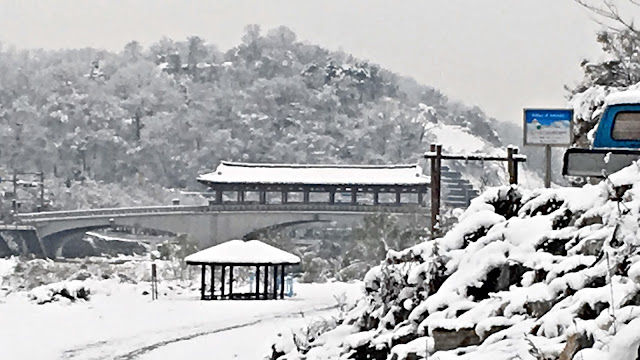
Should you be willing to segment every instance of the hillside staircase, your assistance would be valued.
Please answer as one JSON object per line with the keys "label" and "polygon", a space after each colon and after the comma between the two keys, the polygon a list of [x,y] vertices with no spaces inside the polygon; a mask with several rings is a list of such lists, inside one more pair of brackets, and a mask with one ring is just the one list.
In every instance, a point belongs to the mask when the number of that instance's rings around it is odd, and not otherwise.
{"label": "hillside staircase", "polygon": [[479,194],[479,193],[468,180],[464,179],[461,173],[442,164],[441,169],[441,182],[442,192],[441,196],[443,205],[450,208],[464,208],[468,207],[472,199],[476,198]]}

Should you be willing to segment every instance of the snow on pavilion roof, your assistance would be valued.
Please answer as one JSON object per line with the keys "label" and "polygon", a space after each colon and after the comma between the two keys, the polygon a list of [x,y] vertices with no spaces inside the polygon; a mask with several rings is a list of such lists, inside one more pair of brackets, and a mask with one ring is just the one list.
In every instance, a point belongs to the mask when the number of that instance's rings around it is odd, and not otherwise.
{"label": "snow on pavilion roof", "polygon": [[331,185],[429,185],[430,177],[424,175],[421,167],[417,164],[399,165],[328,165],[294,164],[267,164],[224,162],[223,160],[214,172],[201,175],[196,179],[200,182],[208,185],[213,184],[249,183],[256,184],[296,184]]}
{"label": "snow on pavilion roof", "polygon": [[299,257],[257,240],[244,241],[242,240],[232,240],[203,250],[188,256],[185,259],[188,264],[249,264],[253,265],[276,264],[297,264],[301,262]]}

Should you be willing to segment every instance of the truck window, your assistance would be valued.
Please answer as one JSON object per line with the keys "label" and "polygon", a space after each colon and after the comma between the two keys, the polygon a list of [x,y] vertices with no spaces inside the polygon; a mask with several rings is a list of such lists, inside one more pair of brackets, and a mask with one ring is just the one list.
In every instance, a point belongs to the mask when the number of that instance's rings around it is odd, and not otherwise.
{"label": "truck window", "polygon": [[612,130],[612,138],[615,140],[640,140],[640,112],[618,112],[614,119]]}

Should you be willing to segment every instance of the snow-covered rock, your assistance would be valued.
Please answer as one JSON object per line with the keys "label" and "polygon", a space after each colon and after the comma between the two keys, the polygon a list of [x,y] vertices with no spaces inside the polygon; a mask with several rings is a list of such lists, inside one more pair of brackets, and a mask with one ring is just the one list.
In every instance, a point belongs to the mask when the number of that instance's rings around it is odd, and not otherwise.
{"label": "snow-covered rock", "polygon": [[481,359],[637,359],[640,349],[640,165],[634,164],[597,185],[574,188],[528,190],[516,187],[493,188],[477,198],[460,218],[460,223],[443,237],[400,251],[390,251],[385,262],[369,271],[364,278],[367,294],[340,325],[322,335],[322,341],[309,342],[309,349],[287,353],[282,359],[295,359]]}

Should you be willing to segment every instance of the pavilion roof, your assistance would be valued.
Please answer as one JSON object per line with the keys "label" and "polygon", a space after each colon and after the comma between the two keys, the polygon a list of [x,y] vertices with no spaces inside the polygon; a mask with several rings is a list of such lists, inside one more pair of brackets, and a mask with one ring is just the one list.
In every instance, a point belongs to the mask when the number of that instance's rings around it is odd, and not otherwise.
{"label": "pavilion roof", "polygon": [[252,265],[279,264],[299,264],[301,259],[297,256],[267,244],[258,240],[242,241],[244,240],[231,240],[215,246],[211,247],[190,255],[185,258],[187,264],[227,264],[231,265],[235,264]]}
{"label": "pavilion roof", "polygon": [[305,184],[314,185],[376,185],[380,186],[401,185],[426,185],[430,184],[430,178],[424,175],[421,167],[416,164],[392,165],[331,165],[309,164],[275,164],[239,163],[222,161],[214,172],[201,175],[196,179],[205,185],[221,184],[292,184],[301,185]]}

